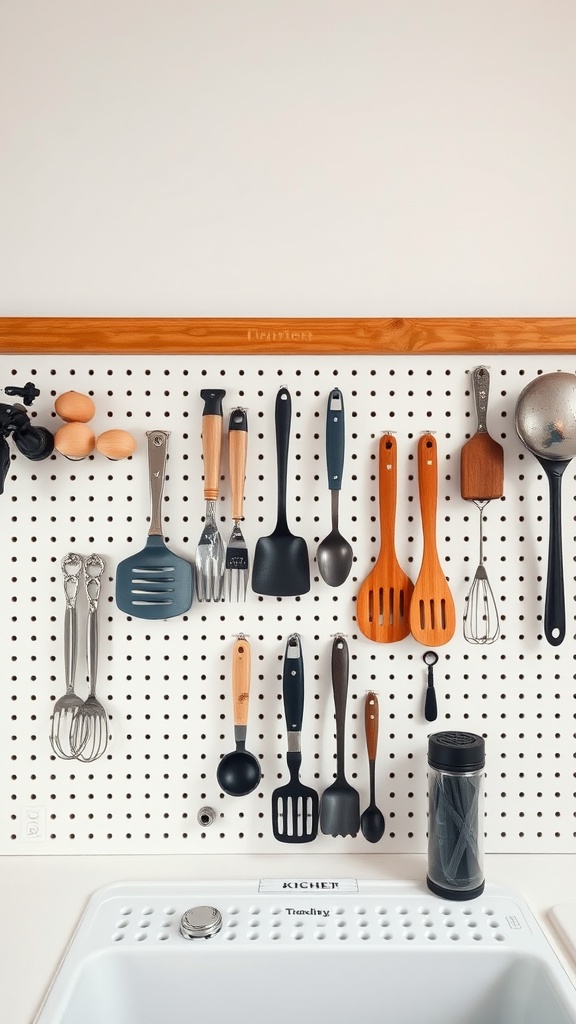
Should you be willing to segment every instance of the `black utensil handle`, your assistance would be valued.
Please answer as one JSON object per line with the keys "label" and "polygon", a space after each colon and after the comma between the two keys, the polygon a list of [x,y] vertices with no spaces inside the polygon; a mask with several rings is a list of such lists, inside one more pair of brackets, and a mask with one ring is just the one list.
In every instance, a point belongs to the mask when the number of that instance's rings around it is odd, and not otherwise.
{"label": "black utensil handle", "polygon": [[201,389],[200,396],[204,401],[203,416],[212,415],[223,417],[222,401],[226,394],[226,391],[222,389]]}
{"label": "black utensil handle", "polygon": [[348,646],[345,639],[340,636],[336,636],[333,641],[331,662],[333,693],[334,697],[336,726],[337,764],[337,771],[340,775],[344,772],[345,756],[345,725],[349,667],[349,655]]}
{"label": "black utensil handle", "polygon": [[287,492],[287,477],[289,442],[291,421],[291,397],[287,388],[282,387],[277,394],[275,409],[275,418],[277,461],[278,500],[277,513],[277,523],[280,528],[287,528],[286,506]]}
{"label": "black utensil handle", "polygon": [[292,634],[288,639],[286,647],[283,672],[283,695],[287,732],[300,733],[302,728],[304,700],[304,668],[300,638],[298,634]]}
{"label": "black utensil handle", "polygon": [[554,646],[561,644],[565,637],[565,603],[563,573],[562,529],[561,506],[561,491],[562,475],[568,463],[563,461],[557,465],[543,464],[549,481],[550,507],[550,516],[548,558],[546,593],[544,621],[544,630],[547,641]]}
{"label": "black utensil handle", "polygon": [[437,718],[437,701],[433,681],[429,680],[426,691],[425,702],[425,708],[424,712],[426,721],[431,722],[435,721]]}
{"label": "black utensil handle", "polygon": [[437,701],[434,686],[434,677],[433,668],[438,660],[438,654],[434,651],[428,651],[423,655],[423,659],[427,667],[427,687],[426,691],[424,713],[426,721],[432,722],[436,720],[437,716]]}
{"label": "black utensil handle", "polygon": [[341,490],[345,445],[345,426],[343,397],[341,391],[337,388],[332,390],[328,398],[326,420],[326,453],[328,484],[330,490]]}

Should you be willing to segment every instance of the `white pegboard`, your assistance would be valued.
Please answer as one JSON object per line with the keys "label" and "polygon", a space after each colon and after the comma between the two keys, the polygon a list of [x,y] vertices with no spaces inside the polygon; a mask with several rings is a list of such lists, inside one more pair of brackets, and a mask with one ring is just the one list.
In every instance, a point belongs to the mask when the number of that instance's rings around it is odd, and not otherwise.
{"label": "white pegboard", "polygon": [[[94,395],[94,431],[125,427],[135,435],[139,448],[130,460],[114,463],[97,454],[75,464],[56,454],[40,464],[15,454],[0,502],[2,529],[0,744],[2,769],[0,853],[66,853],[371,852],[422,852],[426,845],[426,750],[428,733],[443,728],[465,728],[486,735],[486,850],[497,852],[571,852],[575,849],[574,796],[575,599],[574,556],[574,471],[564,473],[563,495],[567,636],[561,647],[551,647],[542,636],[548,533],[548,489],[542,469],[514,435],[514,407],[522,387],[541,371],[576,369],[576,360],[563,356],[414,356],[262,357],[257,356],[1,357],[0,387],[32,380],[42,393],[31,408],[36,423],[57,429],[53,398],[70,389]],[[271,532],[276,516],[275,397],[283,384],[291,391],[293,412],[288,477],[289,526],[308,541],[313,578],[310,593],[300,598],[258,597],[249,588],[247,603],[194,604],[186,616],[161,622],[129,619],[114,606],[114,579],[117,562],[141,549],[147,536],[149,503],[145,430],[170,429],[163,511],[168,544],[193,562],[203,520],[200,388],[225,387],[224,425],[236,404],[248,408],[249,435],[243,530],[252,554],[258,537]],[[456,603],[458,623],[455,639],[439,649],[435,677],[439,714],[433,726],[424,720],[425,648],[411,638],[390,646],[372,643],[359,632],[354,616],[356,593],[378,554],[378,438],[387,429],[396,433],[398,449],[397,553],[402,566],[415,581],[422,551],[416,456],[421,431],[435,431],[439,460],[438,548]],[[287,780],[282,696],[282,663],[287,636],[300,632],[306,661],[302,780],[322,792],[335,772],[334,718],[330,673],[332,634],[345,633],[352,655],[347,722],[347,774],[366,807],[369,798],[363,708],[366,690],[378,691],[381,717],[377,770],[377,800],[387,819],[384,839],[374,848],[362,838],[320,837],[308,847],[280,845],[271,835],[270,793]],[[109,751],[95,764],[58,760],[49,746],[50,718],[54,700],[64,692],[62,557],[70,551],[101,553],[107,564],[100,607],[99,695],[111,713]],[[468,373],[482,362],[491,369],[488,428],[505,450],[505,497],[486,506],[485,561],[501,613],[502,635],[494,645],[476,648],[463,640],[461,625],[464,603],[478,560],[478,511],[459,496],[460,447],[477,426]],[[330,530],[330,502],[324,467],[326,397],[336,384],[343,391],[346,420],[346,453],[340,505],[341,530],[354,546],[355,561],[348,582],[334,590],[320,579],[314,559],[316,546]],[[261,759],[263,780],[253,795],[238,799],[220,793],[215,776],[219,756],[233,748],[230,669],[233,640],[240,630],[249,636],[252,653],[252,683],[247,746]],[[231,530],[227,446],[223,444],[220,510],[223,537]],[[196,819],[205,804],[216,810],[216,822],[205,829]],[[82,646],[76,691],[85,694]]]}

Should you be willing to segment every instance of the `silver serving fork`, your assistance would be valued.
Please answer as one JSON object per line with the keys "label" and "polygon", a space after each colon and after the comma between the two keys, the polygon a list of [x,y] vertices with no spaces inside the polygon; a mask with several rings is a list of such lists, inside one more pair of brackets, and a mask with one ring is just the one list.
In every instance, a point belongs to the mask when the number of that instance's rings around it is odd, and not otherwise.
{"label": "silver serving fork", "polygon": [[237,407],[230,415],[229,426],[229,466],[231,491],[233,528],[231,532],[226,550],[226,574],[228,586],[228,600],[245,600],[246,596],[249,576],[249,558],[247,546],[239,524],[243,517],[243,508],[248,429],[246,410]]}
{"label": "silver serving fork", "polygon": [[224,586],[225,554],[224,544],[216,523],[216,503],[218,499],[222,433],[222,399],[226,393],[223,389],[207,389],[199,392],[205,403],[202,420],[202,443],[204,463],[204,496],[206,503],[205,522],[196,553],[196,569],[195,573],[196,595],[199,601],[222,601]]}
{"label": "silver serving fork", "polygon": [[90,554],[83,563],[85,589],[88,605],[86,644],[87,671],[89,687],[89,695],[77,711],[73,723],[71,737],[71,745],[78,759],[85,762],[92,762],[104,754],[108,743],[108,716],[106,710],[96,695],[96,688],[98,657],[98,624],[97,613],[101,587],[101,579],[105,569],[105,563],[98,554]]}
{"label": "silver serving fork", "polygon": [[71,734],[75,716],[79,708],[83,703],[83,699],[74,692],[75,676],[77,660],[77,617],[76,604],[80,575],[82,568],[82,558],[78,554],[70,553],[63,558],[61,565],[66,603],[64,626],[64,667],[66,691],[54,704],[50,740],[54,753],[60,758],[71,759],[76,757],[76,751],[71,744]]}

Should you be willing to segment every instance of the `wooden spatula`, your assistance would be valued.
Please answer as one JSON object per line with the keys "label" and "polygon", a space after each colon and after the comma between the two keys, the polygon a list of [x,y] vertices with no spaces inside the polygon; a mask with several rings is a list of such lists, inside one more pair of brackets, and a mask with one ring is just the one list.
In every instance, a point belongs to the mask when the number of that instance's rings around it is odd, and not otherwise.
{"label": "wooden spatula", "polygon": [[466,500],[486,502],[493,499],[502,497],[504,484],[504,454],[502,446],[492,438],[488,432],[486,423],[490,380],[488,368],[479,365],[472,371],[471,378],[477,417],[477,431],[463,446],[461,452],[460,478],[461,482],[461,496]]}
{"label": "wooden spatula", "polygon": [[380,524],[380,551],[374,567],[362,585],[358,594],[356,613],[358,625],[363,634],[373,641],[387,643],[403,640],[410,633],[409,610],[413,588],[412,582],[399,565],[395,550],[395,528],[397,485],[397,450],[394,435],[384,434],[379,442],[379,502]]}
{"label": "wooden spatula", "polygon": [[436,519],[438,486],[437,445],[433,434],[423,434],[418,442],[418,479],[423,535],[423,553],[420,572],[415,585],[409,612],[411,633],[417,641],[430,647],[444,645],[454,636],[456,621],[456,616],[453,598],[439,559],[436,543]]}

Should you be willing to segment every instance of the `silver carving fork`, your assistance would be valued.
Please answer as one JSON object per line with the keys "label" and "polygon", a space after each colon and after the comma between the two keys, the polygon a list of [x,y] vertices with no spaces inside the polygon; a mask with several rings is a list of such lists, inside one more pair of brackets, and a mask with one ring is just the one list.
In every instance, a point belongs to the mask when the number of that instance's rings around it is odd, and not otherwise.
{"label": "silver carving fork", "polygon": [[240,522],[243,518],[244,489],[248,431],[246,410],[237,407],[231,413],[229,423],[229,465],[231,490],[233,527],[228,541],[225,564],[228,589],[228,600],[245,600],[249,576],[249,557],[245,539],[241,531]]}
{"label": "silver carving fork", "polygon": [[205,403],[202,420],[202,444],[204,463],[204,496],[206,503],[205,522],[196,553],[196,593],[198,601],[221,601],[223,597],[225,560],[225,551],[224,544],[216,523],[216,504],[219,493],[219,487],[222,429],[222,399],[227,392],[220,389],[207,389],[199,392]]}

